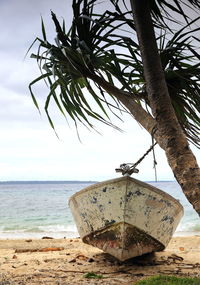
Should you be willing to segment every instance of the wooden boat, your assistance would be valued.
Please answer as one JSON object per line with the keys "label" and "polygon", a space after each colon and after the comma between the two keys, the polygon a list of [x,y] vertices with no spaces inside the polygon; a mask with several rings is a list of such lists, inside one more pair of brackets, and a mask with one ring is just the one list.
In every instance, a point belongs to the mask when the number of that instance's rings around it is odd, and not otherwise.
{"label": "wooden boat", "polygon": [[133,257],[156,251],[161,251],[167,246],[183,214],[183,207],[176,199],[164,192],[148,184],[132,178],[128,176],[123,177],[95,184],[88,187],[73,195],[70,199],[69,204],[73,215],[81,238],[83,242],[99,248],[120,260],[123,261]]}

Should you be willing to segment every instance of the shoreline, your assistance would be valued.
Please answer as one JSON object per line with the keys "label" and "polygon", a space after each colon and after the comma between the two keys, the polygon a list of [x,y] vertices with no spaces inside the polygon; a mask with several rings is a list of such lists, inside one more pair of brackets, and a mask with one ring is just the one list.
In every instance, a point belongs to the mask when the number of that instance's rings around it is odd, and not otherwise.
{"label": "shoreline", "polygon": [[[41,239],[46,236],[50,237],[53,239],[73,239],[80,238],[78,232],[74,232],[58,233],[57,234],[50,232],[45,232],[41,233],[37,232],[39,233],[32,233],[26,234],[28,233],[22,234],[12,234],[3,236],[1,232],[0,237],[0,241],[3,240],[18,240],[33,239],[33,240],[37,239]],[[185,237],[200,236],[200,231],[178,231],[173,234],[173,237]]]}
{"label": "shoreline", "polygon": [[187,237],[196,236],[200,236],[200,231],[196,231],[190,232],[182,231],[184,232],[178,231],[180,232],[175,232],[173,236],[174,237]]}
{"label": "shoreline", "polygon": [[[200,235],[196,236],[173,237],[165,251],[145,255],[124,262],[120,262],[111,256],[94,247],[84,244],[79,238],[53,239],[10,239],[0,240],[0,282],[7,284],[24,284],[28,285],[39,284],[78,284],[104,284],[115,285],[120,284],[133,285],[135,281],[149,276],[161,274],[196,277],[200,277]],[[85,273],[93,272],[104,277],[98,280],[85,278]]]}

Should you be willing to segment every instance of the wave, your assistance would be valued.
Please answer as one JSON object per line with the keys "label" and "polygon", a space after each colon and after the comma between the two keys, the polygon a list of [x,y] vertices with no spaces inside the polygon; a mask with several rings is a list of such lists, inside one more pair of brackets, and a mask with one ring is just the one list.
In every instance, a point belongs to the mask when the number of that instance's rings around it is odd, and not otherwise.
{"label": "wave", "polygon": [[69,225],[67,226],[63,225],[50,225],[46,226],[36,226],[38,227],[20,229],[12,228],[5,227],[0,229],[0,239],[12,239],[41,238],[44,236],[49,236],[55,238],[71,238],[78,237],[79,235],[77,231],[77,229],[75,225]]}
{"label": "wave", "polygon": [[189,221],[180,223],[179,226],[178,226],[176,231],[179,232],[199,232],[200,234],[200,222],[197,220],[193,220],[195,221]]}
{"label": "wave", "polygon": [[[27,228],[5,227],[1,227],[0,230],[0,239],[20,239],[35,238],[39,238],[39,239],[45,236],[48,236],[54,238],[74,238],[79,236],[77,229],[75,225],[75,224],[66,225],[60,224],[53,224],[51,225],[43,225]],[[176,236],[193,235],[197,234],[200,235],[200,225],[198,221],[190,221],[183,223],[179,224],[179,225],[174,235]]]}

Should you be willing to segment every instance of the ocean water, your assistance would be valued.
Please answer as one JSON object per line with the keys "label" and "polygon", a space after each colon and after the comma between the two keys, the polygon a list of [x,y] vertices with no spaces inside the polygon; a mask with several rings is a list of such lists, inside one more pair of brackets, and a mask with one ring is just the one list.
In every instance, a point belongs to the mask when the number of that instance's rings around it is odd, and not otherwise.
{"label": "ocean water", "polygon": [[[69,197],[78,191],[92,184],[92,182],[55,182],[43,183],[39,182],[13,183],[5,182],[7,183],[0,183],[0,239],[36,238],[41,238],[45,236],[59,238],[68,237],[66,238],[78,237],[78,233],[69,208],[68,203]],[[176,231],[175,235],[200,235],[200,220],[198,216],[183,194],[177,182],[149,182],[150,184],[165,191],[180,201],[184,208],[185,213]]]}

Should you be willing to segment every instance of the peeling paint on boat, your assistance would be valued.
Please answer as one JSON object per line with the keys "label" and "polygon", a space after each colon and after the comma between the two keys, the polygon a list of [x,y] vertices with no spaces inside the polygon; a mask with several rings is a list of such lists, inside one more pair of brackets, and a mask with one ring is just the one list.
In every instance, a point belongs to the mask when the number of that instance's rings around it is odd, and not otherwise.
{"label": "peeling paint on boat", "polygon": [[130,251],[131,253],[131,257],[140,255],[154,251],[160,251],[164,249],[164,245],[147,234],[139,229],[131,225],[124,223],[116,223],[108,228],[93,232],[87,236],[83,237],[83,241],[88,244],[92,245],[99,248],[123,261],[130,258]]}
{"label": "peeling paint on boat", "polygon": [[129,258],[149,252],[162,250],[167,246],[183,214],[183,208],[179,202],[171,196],[164,192],[148,184],[129,177],[123,177],[111,180],[92,185],[73,195],[70,199],[69,204],[77,226],[80,236],[84,242],[97,247],[111,254],[120,260],[125,260]]}

